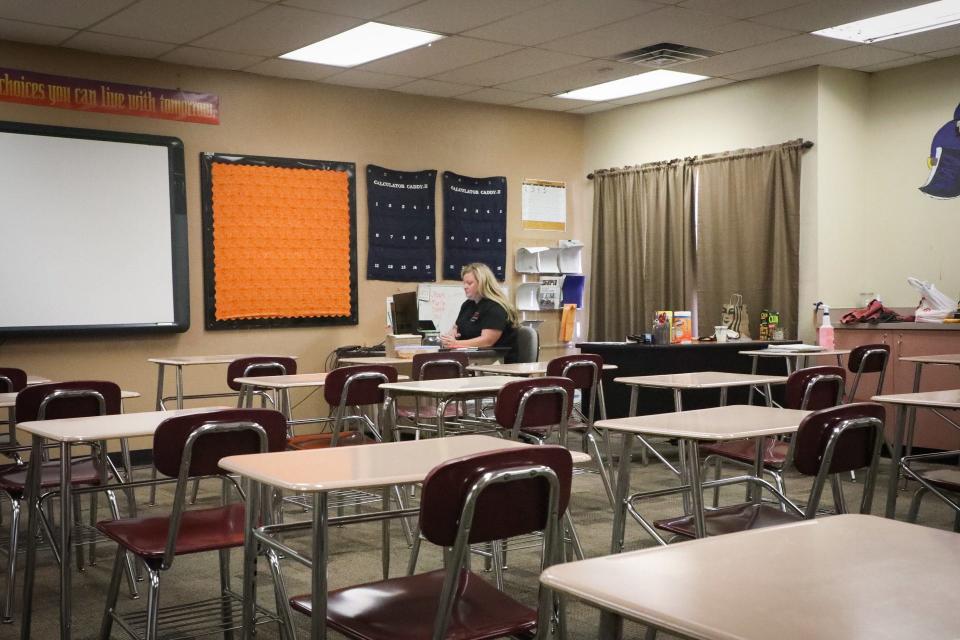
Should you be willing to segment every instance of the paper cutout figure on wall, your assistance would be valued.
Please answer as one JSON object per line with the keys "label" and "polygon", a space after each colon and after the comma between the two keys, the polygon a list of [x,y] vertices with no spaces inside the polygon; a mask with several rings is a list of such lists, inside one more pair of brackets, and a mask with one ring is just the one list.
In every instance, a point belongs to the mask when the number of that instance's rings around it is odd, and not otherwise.
{"label": "paper cutout figure on wall", "polygon": [[937,199],[948,199],[960,196],[960,104],[957,105],[953,119],[942,126],[935,134],[932,141],[930,155],[927,162],[931,169],[927,182],[918,189],[924,193]]}

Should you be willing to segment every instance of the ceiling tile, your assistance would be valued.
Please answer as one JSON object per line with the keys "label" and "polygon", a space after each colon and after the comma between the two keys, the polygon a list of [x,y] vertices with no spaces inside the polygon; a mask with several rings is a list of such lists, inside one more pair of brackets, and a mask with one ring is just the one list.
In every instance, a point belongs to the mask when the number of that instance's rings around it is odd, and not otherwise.
{"label": "ceiling tile", "polygon": [[23,42],[45,45],[55,45],[64,41],[77,32],[73,29],[42,25],[12,20],[0,19],[0,40]]}
{"label": "ceiling tile", "polygon": [[930,52],[928,55],[933,58],[942,58],[951,57],[956,55],[960,55],[960,47],[952,47],[954,48],[945,49],[937,51]]}
{"label": "ceiling tile", "polygon": [[726,77],[733,80],[740,81],[770,76],[793,71],[813,66],[805,60],[800,60],[794,60],[767,66],[759,67],[742,72],[728,75]]}
{"label": "ceiling tile", "polygon": [[792,7],[810,2],[810,0],[681,0],[678,6],[685,8],[728,16],[733,18],[744,19],[767,13]]}
{"label": "ceiling tile", "polygon": [[737,20],[708,30],[702,31],[685,44],[719,52],[727,52],[778,40],[799,34],[799,32],[786,30],[741,20]]}
{"label": "ceiling tile", "polygon": [[97,32],[174,43],[186,43],[215,30],[229,25],[249,15],[265,9],[265,4],[251,0],[207,0],[203,3],[192,0],[142,0],[99,23],[92,29]]}
{"label": "ceiling tile", "polygon": [[456,34],[545,4],[551,0],[424,0],[424,1],[385,16],[382,21],[386,23],[423,29],[449,34]]}
{"label": "ceiling tile", "polygon": [[577,65],[566,67],[545,73],[497,85],[497,88],[545,94],[554,94],[598,84],[638,74],[651,69],[631,64],[615,62],[607,60],[592,60]]}
{"label": "ceiling tile", "polygon": [[932,0],[845,0],[841,2],[836,0],[815,0],[790,8],[765,14],[752,18],[753,21],[768,25],[808,32],[863,19],[927,3]]}
{"label": "ceiling tile", "polygon": [[851,69],[858,69],[863,67],[887,62],[911,56],[898,51],[894,51],[871,45],[861,45],[842,50],[818,55],[807,59],[811,64]]}
{"label": "ceiling tile", "polygon": [[323,80],[324,83],[350,86],[354,87],[374,89],[390,89],[409,82],[409,77],[387,74],[374,73],[358,69],[351,69],[328,77]]}
{"label": "ceiling tile", "polygon": [[433,79],[454,82],[459,82],[484,86],[491,86],[517,79],[584,62],[585,58],[534,48],[525,48],[505,55],[434,76]]}
{"label": "ceiling tile", "polygon": [[74,0],[45,0],[41,2],[26,0],[0,0],[0,18],[19,20],[48,25],[70,27],[81,29],[88,27],[128,5],[132,4],[137,0],[98,0],[94,2]]}
{"label": "ceiling tile", "polygon": [[417,3],[420,0],[364,0],[360,2],[353,0],[284,0],[279,4],[305,9],[346,16],[367,19],[372,19]]}
{"label": "ceiling tile", "polygon": [[653,10],[662,6],[637,0],[607,0],[603,2],[585,2],[581,0],[560,0],[468,31],[465,35],[522,45],[530,46],[615,22]]}
{"label": "ceiling tile", "polygon": [[612,100],[611,102],[620,105],[626,105],[652,101],[664,98],[698,92],[732,83],[734,81],[724,78],[713,78],[692,84],[679,86],[648,93]]}
{"label": "ceiling tile", "polygon": [[878,44],[883,47],[916,54],[924,54],[944,49],[956,47],[960,40],[960,24],[884,41]]}
{"label": "ceiling tile", "polygon": [[435,42],[428,46],[419,47],[368,63],[359,67],[365,70],[386,73],[396,73],[426,77],[502,55],[517,50],[517,46],[457,36],[452,36]]}
{"label": "ceiling tile", "polygon": [[715,56],[707,59],[692,62],[682,65],[682,71],[705,75],[735,77],[734,74],[780,63],[807,58],[832,51],[851,47],[853,43],[809,35],[799,35],[784,39]]}
{"label": "ceiling tile", "polygon": [[649,45],[665,41],[681,44],[690,44],[691,36],[706,30],[715,28],[733,20],[728,17],[673,7],[666,7],[658,10],[589,31],[551,41],[543,44],[542,48],[598,58],[612,58],[622,53]]}
{"label": "ceiling tile", "polygon": [[245,69],[263,61],[263,57],[245,54],[212,50],[189,46],[182,46],[159,57],[166,62],[209,68],[216,68],[234,70]]}
{"label": "ceiling tile", "polygon": [[498,89],[489,88],[485,88],[459,96],[456,99],[477,102],[506,105],[518,104],[541,96],[520,92],[506,91]]}
{"label": "ceiling tile", "polygon": [[175,45],[171,44],[104,34],[100,34],[89,32],[80,32],[64,44],[65,47],[115,55],[145,58],[155,58],[171,50]]}
{"label": "ceiling tile", "polygon": [[614,109],[621,108],[621,106],[610,102],[596,102],[584,107],[578,108],[570,111],[569,113],[580,114],[588,114],[611,110]]}
{"label": "ceiling tile", "polygon": [[270,58],[248,68],[244,70],[256,74],[311,81],[318,81],[343,71],[343,68],[326,65],[316,64],[299,61]]}
{"label": "ceiling tile", "polygon": [[395,87],[391,90],[405,93],[446,98],[458,96],[479,89],[475,86],[436,81],[428,79],[419,79],[409,83]]}
{"label": "ceiling tile", "polygon": [[577,108],[591,104],[590,101],[574,100],[559,98],[548,96],[543,96],[524,102],[518,103],[514,106],[525,108],[541,109],[546,110],[567,112]]}
{"label": "ceiling tile", "polygon": [[910,56],[887,62],[863,67],[858,70],[862,71],[872,73],[895,68],[928,62],[932,60],[932,58],[916,55],[918,56]]}
{"label": "ceiling tile", "polygon": [[196,46],[221,50],[268,56],[280,55],[357,26],[363,22],[357,19],[320,13],[282,6],[272,5],[265,10],[247,17],[235,23],[192,42]]}

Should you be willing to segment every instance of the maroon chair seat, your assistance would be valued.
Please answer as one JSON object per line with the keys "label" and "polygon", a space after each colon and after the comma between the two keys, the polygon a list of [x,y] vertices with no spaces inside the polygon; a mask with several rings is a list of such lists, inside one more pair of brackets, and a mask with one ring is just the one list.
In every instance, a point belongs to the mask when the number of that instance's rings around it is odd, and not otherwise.
{"label": "maroon chair seat", "polygon": [[[332,433],[319,433],[317,434],[306,434],[289,438],[287,442],[288,448],[296,450],[322,449],[332,447]],[[354,431],[341,433],[336,446],[354,446],[368,444],[372,444],[377,441]]]}
{"label": "maroon chair seat", "polygon": [[[705,513],[704,521],[706,534],[712,536],[797,522],[797,516],[768,504],[743,503],[719,508]],[[682,516],[655,521],[654,525],[659,529],[688,538],[696,538],[695,526],[692,516]]]}
{"label": "maroon chair seat", "polygon": [[903,474],[920,484],[911,501],[907,519],[910,522],[916,522],[923,498],[929,493],[935,496],[948,508],[954,512],[954,531],[960,533],[960,470],[955,466],[936,466],[918,469],[913,466],[917,463],[942,465],[959,454],[958,450],[913,455],[904,457],[901,464]]}
{"label": "maroon chair seat", "polygon": [[855,375],[846,399],[851,402],[856,401],[855,397],[863,374],[870,373],[878,373],[877,382],[875,392],[869,395],[881,394],[885,376],[886,367],[889,360],[890,346],[882,343],[860,345],[851,350],[848,360],[848,370]]}
{"label": "maroon chair seat", "polygon": [[[393,579],[387,584],[377,582],[331,591],[328,596],[328,627],[351,637],[374,638],[390,638],[394,640],[420,640],[431,637],[446,571],[436,570],[421,574]],[[451,640],[486,640],[535,631],[537,623],[537,611],[521,604],[478,576],[464,570],[461,574],[453,611],[445,638]],[[298,596],[291,600],[292,609],[307,615],[311,614],[310,596]],[[498,613],[494,616],[490,615],[491,610]]]}
{"label": "maroon chair seat", "polygon": [[[176,556],[221,549],[242,547],[244,540],[244,507],[242,503],[235,503],[228,506],[190,510],[183,513],[174,550]],[[96,526],[103,534],[129,550],[155,570],[160,569],[169,533],[170,517],[162,516],[130,518],[121,520],[100,522]]]}
{"label": "maroon chair seat", "polygon": [[[0,475],[0,491],[5,492],[19,500],[23,498],[27,483],[28,465],[11,465],[9,469]],[[92,460],[88,459],[75,460],[71,465],[71,485],[76,486],[96,486],[100,484],[100,475],[99,470]],[[42,464],[40,484],[41,489],[47,489],[60,488],[60,461],[52,461]]]}
{"label": "maroon chair seat", "polygon": [[227,374],[227,386],[234,391],[240,391],[242,385],[235,380],[239,377],[255,376],[293,375],[297,373],[297,367],[296,360],[287,356],[249,356],[236,359],[228,365]]}
{"label": "maroon chair seat", "polygon": [[573,404],[573,397],[575,389],[573,381],[565,377],[545,377],[522,379],[505,384],[498,393],[494,415],[496,422],[505,429],[510,430],[514,438],[521,434],[526,434],[540,440],[556,426],[561,435],[566,433],[567,425]]}
{"label": "maroon chair seat", "polygon": [[922,472],[918,474],[930,484],[937,488],[956,493],[960,493],[960,470],[956,469],[948,469],[935,469]]}
{"label": "maroon chair seat", "polygon": [[[432,352],[415,354],[412,360],[411,379],[415,381],[456,378],[463,377],[470,360],[465,352]],[[422,402],[418,406],[411,406],[406,403],[400,404],[406,398],[400,398],[397,403],[396,412],[398,417],[412,420],[417,418],[432,419],[437,419],[437,403]],[[452,403],[447,405],[443,417],[457,417],[461,415],[459,403]]]}
{"label": "maroon chair seat", "polygon": [[25,371],[19,368],[5,367],[0,367],[0,393],[10,393],[19,392],[27,386],[27,375]]}

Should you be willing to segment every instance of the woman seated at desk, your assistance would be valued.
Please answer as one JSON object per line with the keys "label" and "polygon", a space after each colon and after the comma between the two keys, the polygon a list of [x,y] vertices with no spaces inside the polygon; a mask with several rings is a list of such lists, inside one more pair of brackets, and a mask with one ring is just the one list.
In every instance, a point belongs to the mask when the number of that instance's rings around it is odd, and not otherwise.
{"label": "woman seated at desk", "polygon": [[492,272],[488,266],[482,263],[473,263],[463,267],[461,274],[467,299],[462,305],[455,325],[449,332],[441,337],[442,346],[446,348],[462,348],[466,347],[485,348],[510,348],[505,358],[506,363],[515,363],[518,357],[517,346],[517,327],[519,323],[519,314],[516,308],[511,304],[498,285]]}

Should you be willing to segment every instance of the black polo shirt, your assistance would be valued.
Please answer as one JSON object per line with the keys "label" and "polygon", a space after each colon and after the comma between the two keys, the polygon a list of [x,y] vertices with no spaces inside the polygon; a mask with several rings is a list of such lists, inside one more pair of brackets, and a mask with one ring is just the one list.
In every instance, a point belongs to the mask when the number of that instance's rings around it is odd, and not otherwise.
{"label": "black polo shirt", "polygon": [[457,318],[456,324],[459,334],[459,339],[466,340],[479,337],[483,329],[497,330],[502,332],[500,337],[494,346],[500,348],[509,348],[510,350],[503,360],[508,363],[516,362],[518,357],[516,328],[509,324],[506,310],[499,304],[491,299],[481,298],[478,303],[468,299],[463,304]]}

